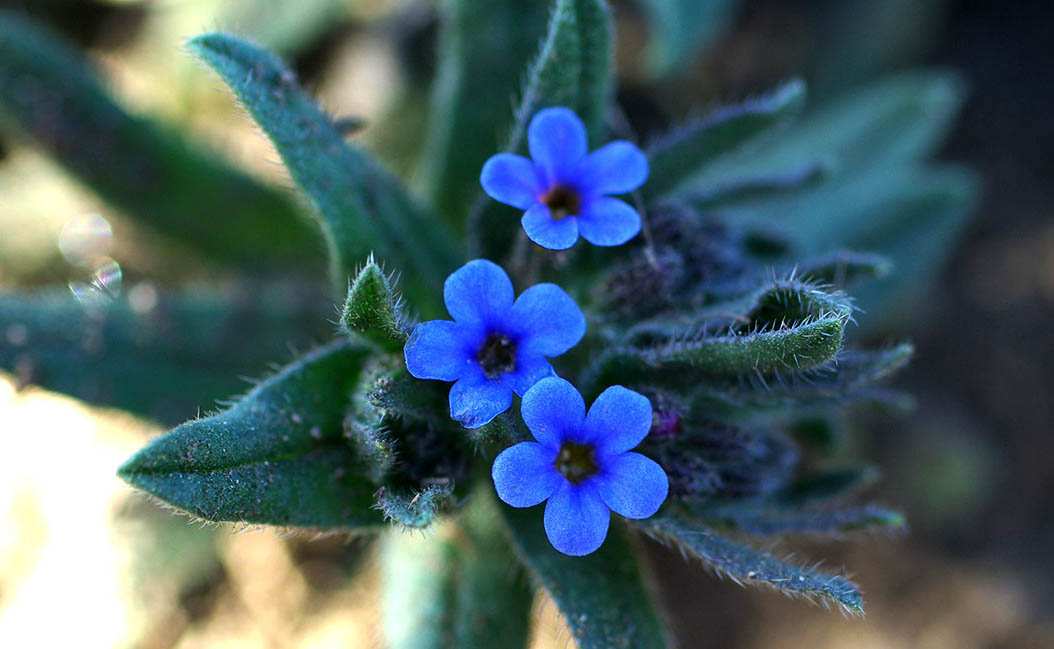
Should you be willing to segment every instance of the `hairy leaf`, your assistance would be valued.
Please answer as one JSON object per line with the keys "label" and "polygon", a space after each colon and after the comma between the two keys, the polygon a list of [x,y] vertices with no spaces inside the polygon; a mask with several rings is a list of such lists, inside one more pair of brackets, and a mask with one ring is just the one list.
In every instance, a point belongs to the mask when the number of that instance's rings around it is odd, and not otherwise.
{"label": "hairy leaf", "polygon": [[413,201],[396,179],[365,154],[344,142],[333,122],[301,90],[292,71],[276,57],[261,48],[225,34],[207,34],[190,40],[188,47],[218,72],[274,143],[291,174],[316,207],[329,248],[333,278],[342,288],[354,272],[354,264],[375,250],[380,257],[398,265],[408,273],[407,289],[421,305],[435,305],[441,280],[457,266],[457,246],[436,218]]}
{"label": "hairy leaf", "polygon": [[731,506],[718,515],[704,516],[707,521],[717,525],[725,526],[747,534],[762,536],[793,534],[818,535],[834,535],[875,528],[902,528],[905,524],[904,516],[900,513],[877,505],[866,505],[828,511],[821,510],[785,511],[737,511]]}
{"label": "hairy leaf", "polygon": [[437,521],[438,517],[453,506],[453,484],[449,482],[425,485],[419,490],[394,487],[384,487],[376,493],[377,503],[376,507],[382,512],[386,520],[411,529],[427,528]]}
{"label": "hairy leaf", "polygon": [[343,438],[341,422],[368,349],[340,340],[310,353],[256,387],[230,409],[206,418],[190,421],[151,442],[120,467],[118,473],[125,481],[193,515],[211,521],[238,521],[250,523],[333,529],[363,528],[381,524],[381,515],[372,508],[373,484],[350,470],[356,457]]}
{"label": "hairy leaf", "polygon": [[645,588],[637,560],[621,529],[613,524],[600,550],[584,557],[569,557],[553,549],[545,535],[542,518],[542,508],[516,509],[502,506],[501,510],[517,551],[538,584],[550,593],[571,630],[579,649],[606,649],[612,647],[632,647],[636,649],[668,647],[666,632],[657,617]]}
{"label": "hairy leaf", "polygon": [[80,55],[54,34],[13,12],[0,12],[0,118],[6,132],[25,134],[85,184],[137,222],[223,262],[259,267],[270,261],[307,261],[320,246],[316,236],[289,197],[258,183],[150,120],[129,115],[113,100]]}
{"label": "hairy leaf", "polygon": [[522,648],[527,644],[529,615],[533,592],[506,539],[497,513],[488,494],[477,494],[460,517],[427,536],[396,531],[387,536],[382,557],[385,571],[384,624],[387,646],[393,649],[457,649]]}
{"label": "hairy leaf", "polygon": [[13,373],[20,381],[63,392],[92,403],[117,407],[172,424],[246,389],[244,377],[263,373],[269,359],[287,356],[289,344],[306,344],[327,331],[324,295],[298,288],[254,284],[232,286],[222,290],[197,288],[176,293],[155,295],[156,303],[135,303],[123,297],[108,304],[83,305],[67,291],[48,291],[0,295],[0,367]]}
{"label": "hairy leaf", "polygon": [[452,225],[464,230],[465,213],[479,193],[480,170],[488,157],[505,146],[514,121],[509,102],[517,93],[523,80],[522,63],[536,54],[548,15],[547,3],[516,0],[445,0],[440,4],[439,65],[433,87],[428,133],[420,169],[424,193],[432,198],[440,214]]}
{"label": "hairy leaf", "polygon": [[[531,119],[538,110],[553,106],[563,106],[573,109],[586,125],[591,144],[595,146],[602,140],[605,119],[613,91],[613,29],[611,16],[605,0],[555,0],[547,32],[537,57],[528,70],[526,83],[516,114],[516,118],[507,151],[520,152],[526,148],[526,131]],[[471,231],[475,242],[474,247],[479,256],[495,259],[503,258],[516,238],[519,224],[516,210],[483,197],[471,216]]]}
{"label": "hairy leaf", "polygon": [[649,532],[700,559],[711,568],[739,583],[770,586],[787,594],[802,596],[824,603],[833,603],[852,613],[862,613],[863,601],[858,589],[846,578],[797,567],[778,559],[768,553],[756,550],[721,537],[676,515],[664,514],[642,522],[641,526]]}
{"label": "hairy leaf", "polygon": [[[648,182],[641,188],[647,197],[656,197],[670,192],[713,162],[744,147],[758,136],[800,112],[805,102],[805,84],[799,80],[793,80],[764,96],[720,109],[703,119],[679,128],[648,145],[650,171]],[[747,177],[755,175],[748,172],[741,175]]]}
{"label": "hairy leaf", "polygon": [[647,67],[655,75],[668,74],[691,62],[692,57],[706,51],[713,43],[734,16],[739,4],[739,0],[642,0],[641,4],[653,23],[648,49],[645,54]]}
{"label": "hairy leaf", "polygon": [[943,140],[964,99],[964,85],[959,76],[949,70],[931,69],[900,73],[846,93],[809,112],[806,116],[774,138],[737,156],[730,156],[704,169],[692,179],[692,186],[699,187],[721,185],[739,178],[791,172],[817,160],[831,160],[841,172],[846,173],[921,160],[932,153]]}

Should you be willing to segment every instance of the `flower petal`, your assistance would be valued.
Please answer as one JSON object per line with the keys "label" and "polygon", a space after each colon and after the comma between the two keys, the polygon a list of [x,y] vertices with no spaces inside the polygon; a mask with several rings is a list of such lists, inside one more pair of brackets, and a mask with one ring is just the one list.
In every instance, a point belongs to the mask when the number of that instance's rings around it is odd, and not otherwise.
{"label": "flower petal", "polygon": [[554,107],[544,109],[536,113],[528,128],[528,145],[531,156],[536,165],[544,172],[547,184],[567,179],[581,160],[586,156],[588,148],[586,130],[580,119],[570,109],[562,107]]}
{"label": "flower petal", "polygon": [[580,556],[590,554],[601,546],[606,537],[610,519],[609,509],[589,481],[576,486],[565,480],[549,499],[544,512],[544,525],[547,536],[555,549],[567,555]]}
{"label": "flower petal", "polygon": [[515,370],[504,375],[500,378],[505,384],[511,387],[516,394],[522,396],[539,381],[546,378],[555,376],[555,372],[550,363],[540,354],[526,354],[522,349],[518,351]]}
{"label": "flower petal", "polygon": [[639,233],[641,228],[641,217],[635,209],[622,200],[604,196],[592,198],[585,202],[578,218],[578,226],[581,236],[594,245],[603,246],[616,246],[627,242]]}
{"label": "flower petal", "polygon": [[436,320],[418,324],[404,348],[404,355],[408,372],[416,378],[455,381],[471,368],[473,361],[470,351],[471,342],[464,326],[452,321]]}
{"label": "flower petal", "polygon": [[509,322],[520,330],[520,344],[523,350],[550,357],[562,354],[579,342],[584,335],[586,328],[585,318],[581,310],[572,298],[559,286],[547,282],[530,287],[517,298],[509,312]]}
{"label": "flower petal", "polygon": [[656,513],[668,495],[669,483],[666,473],[657,462],[638,453],[631,452],[618,454],[601,460],[602,466],[601,472],[594,477],[592,482],[601,498],[610,509],[627,518],[636,519],[648,518]]}
{"label": "flower petal", "polygon": [[535,506],[550,497],[565,479],[553,467],[556,451],[534,442],[522,442],[504,450],[495,458],[492,468],[492,477],[498,497],[512,507],[523,508]]}
{"label": "flower petal", "polygon": [[585,425],[590,440],[596,445],[598,453],[602,455],[612,455],[626,452],[637,446],[650,431],[652,424],[652,406],[647,397],[621,386],[612,386],[603,391],[592,404],[586,416]]}
{"label": "flower petal", "polygon": [[499,153],[486,160],[481,173],[480,181],[485,193],[495,200],[524,210],[536,202],[544,190],[534,164],[525,157],[507,153]]}
{"label": "flower petal", "polygon": [[562,250],[572,247],[577,240],[579,235],[577,221],[575,217],[566,217],[558,221],[551,218],[549,208],[543,204],[537,203],[528,209],[522,218],[521,223],[529,239],[542,247],[552,250]]}
{"label": "flower petal", "polygon": [[526,424],[537,441],[558,451],[565,436],[582,428],[584,424],[585,414],[585,405],[581,396],[571,383],[559,377],[543,378],[522,396],[521,414]]}
{"label": "flower petal", "polygon": [[449,401],[451,417],[467,428],[477,428],[488,423],[511,406],[512,400],[512,389],[500,382],[488,380],[480,370],[463,376],[451,387]]}
{"label": "flower petal", "polygon": [[458,323],[488,323],[504,315],[512,305],[514,296],[512,283],[503,269],[492,262],[481,258],[467,263],[447,277],[444,287],[444,300],[449,313]]}
{"label": "flower petal", "polygon": [[620,194],[632,191],[641,186],[647,178],[649,169],[646,156],[638,147],[628,141],[614,141],[591,153],[581,162],[575,175],[578,179],[578,186],[583,193],[591,195]]}

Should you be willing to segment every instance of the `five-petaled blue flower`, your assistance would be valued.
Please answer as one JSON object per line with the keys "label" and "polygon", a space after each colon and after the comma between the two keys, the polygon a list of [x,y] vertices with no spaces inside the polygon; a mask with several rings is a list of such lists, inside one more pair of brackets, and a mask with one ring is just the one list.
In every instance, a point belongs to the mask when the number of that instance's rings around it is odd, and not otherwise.
{"label": "five-petaled blue flower", "polygon": [[512,283],[504,271],[494,263],[481,259],[469,262],[447,277],[444,288],[445,304],[454,321],[436,320],[418,324],[404,349],[407,370],[416,378],[455,381],[449,393],[450,416],[470,429],[482,426],[510,407],[513,392],[521,396],[539,380],[555,374],[546,358],[562,354],[579,342],[584,335],[586,326],[584,315],[572,298],[556,285],[545,283],[530,287],[515,300]]}
{"label": "five-petaled blue flower", "polygon": [[528,146],[533,161],[518,155],[503,153],[491,157],[482,168],[481,183],[485,192],[497,201],[526,210],[521,222],[528,237],[540,246],[555,250],[569,249],[577,240],[579,235],[597,246],[614,246],[624,244],[641,230],[641,216],[629,204],[606,195],[628,193],[642,185],[648,174],[648,160],[638,147],[627,141],[614,141],[589,154],[585,128],[577,116],[568,108],[554,107],[541,110],[533,118],[528,129]]}
{"label": "five-petaled blue flower", "polygon": [[654,514],[666,499],[669,486],[667,475],[658,463],[638,453],[629,452],[643,440],[652,426],[652,408],[648,398],[621,386],[610,387],[600,394],[587,413],[582,397],[568,381],[555,377],[541,380],[523,396],[521,409],[524,420],[537,442],[522,442],[504,450],[493,462],[492,476],[498,496],[509,505],[520,508],[532,507],[548,499],[544,513],[544,527],[551,544],[560,552],[574,556],[586,555],[598,549],[606,538],[611,510],[633,520],[647,518]]}

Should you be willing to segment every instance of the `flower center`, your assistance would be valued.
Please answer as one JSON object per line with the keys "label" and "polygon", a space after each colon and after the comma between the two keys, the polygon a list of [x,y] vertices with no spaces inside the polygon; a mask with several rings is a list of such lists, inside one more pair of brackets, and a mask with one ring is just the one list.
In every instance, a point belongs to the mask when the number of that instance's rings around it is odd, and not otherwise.
{"label": "flower center", "polygon": [[572,215],[577,215],[580,209],[581,203],[578,193],[570,187],[558,184],[541,197],[541,201],[550,209],[551,218],[558,221]]}
{"label": "flower center", "polygon": [[503,334],[495,332],[490,334],[477,353],[477,359],[484,371],[486,377],[493,380],[504,374],[515,370],[516,362],[516,344]]}
{"label": "flower center", "polygon": [[597,468],[594,458],[594,450],[592,445],[569,442],[564,442],[554,462],[554,467],[573,484],[579,483],[597,472]]}

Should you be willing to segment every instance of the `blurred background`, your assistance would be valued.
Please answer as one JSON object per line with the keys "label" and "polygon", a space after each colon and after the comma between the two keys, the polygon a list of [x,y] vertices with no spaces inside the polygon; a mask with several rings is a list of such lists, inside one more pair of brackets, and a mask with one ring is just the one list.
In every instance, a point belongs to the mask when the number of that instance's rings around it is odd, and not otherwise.
{"label": "blurred background", "polygon": [[[783,543],[779,547],[848,571],[866,593],[868,616],[858,619],[722,581],[663,548],[649,546],[654,582],[683,648],[829,647],[954,649],[1054,647],[1054,331],[1054,52],[1049,37],[1054,11],[1049,3],[951,0],[764,0],[748,3],[717,3],[710,30],[658,48],[651,37],[663,16],[648,12],[651,2],[614,1],[619,39],[619,103],[642,140],[690,114],[761,91],[794,74],[807,78],[813,103],[902,68],[932,64],[960,70],[969,98],[938,158],[970,165],[984,181],[980,205],[926,298],[908,313],[862,333],[873,342],[912,339],[918,356],[900,381],[919,401],[914,414],[857,421],[838,454],[873,459],[884,473],[869,495],[907,512],[911,532],[899,537],[854,536],[821,543]],[[26,385],[31,369],[16,364],[0,382],[0,646],[169,647],[373,647],[379,643],[380,590],[375,548],[364,539],[320,538],[193,524],[132,492],[113,475],[117,465],[166,425],[215,407],[188,397],[147,421]],[[397,171],[408,172],[422,133],[430,83],[435,71],[436,3],[428,0],[7,0],[0,7],[37,18],[61,33],[97,65],[113,95],[129,110],[179,129],[257,179],[282,189],[291,186],[277,157],[214,76],[181,49],[187,37],[220,28],[246,35],[282,54],[331,113],[360,119],[368,126],[355,136]],[[258,294],[229,271],[135,225],[9,127],[0,129],[0,290],[59,285],[83,296],[125,291],[133,308],[152,309],[165,285],[199,286],[233,305],[255,304]],[[250,357],[286,361],[294,348],[327,337],[334,311],[317,279],[321,268],[308,264],[275,280],[267,300],[301,305],[300,340],[260,338]],[[550,601],[536,601],[533,647],[571,646]],[[222,391],[233,395],[248,385],[237,378],[267,371],[239,356]],[[0,333],[7,346],[18,346],[29,332],[10,326]],[[227,322],[217,336],[238,330]]]}

